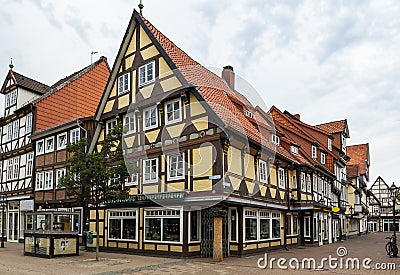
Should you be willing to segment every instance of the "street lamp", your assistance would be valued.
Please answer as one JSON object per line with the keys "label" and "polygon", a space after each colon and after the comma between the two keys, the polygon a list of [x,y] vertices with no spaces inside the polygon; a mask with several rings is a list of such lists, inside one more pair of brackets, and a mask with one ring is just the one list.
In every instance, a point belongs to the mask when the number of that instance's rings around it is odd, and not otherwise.
{"label": "street lamp", "polygon": [[394,240],[396,244],[396,225],[395,227],[396,221],[396,208],[395,210],[396,202],[397,198],[399,194],[398,191],[399,191],[395,184],[394,185],[394,181],[392,185],[390,188],[391,195],[393,200],[393,230]]}

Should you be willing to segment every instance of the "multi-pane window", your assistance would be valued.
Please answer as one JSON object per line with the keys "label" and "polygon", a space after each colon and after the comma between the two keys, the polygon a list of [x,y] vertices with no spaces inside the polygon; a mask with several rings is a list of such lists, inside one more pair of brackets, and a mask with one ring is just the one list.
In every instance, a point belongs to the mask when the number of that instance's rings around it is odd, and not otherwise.
{"label": "multi-pane window", "polygon": [[118,94],[120,95],[126,93],[130,91],[130,75],[131,74],[127,73],[119,77],[118,80]]}
{"label": "multi-pane window", "polygon": [[15,104],[16,104],[17,98],[17,92],[18,91],[14,90],[12,92],[6,95],[6,108],[11,106]]}
{"label": "multi-pane window", "polygon": [[167,172],[168,180],[184,179],[184,157],[183,153],[178,155],[168,155],[167,158],[167,165],[168,169]]}
{"label": "multi-pane window", "polygon": [[49,190],[49,189],[53,189],[53,172],[51,169],[50,171],[46,171],[45,174],[45,182],[44,189]]}
{"label": "multi-pane window", "polygon": [[324,164],[326,163],[326,157],[325,153],[321,153],[321,163]]}
{"label": "multi-pane window", "polygon": [[375,213],[379,213],[379,205],[373,205],[373,211],[371,212]]}
{"label": "multi-pane window", "polygon": [[293,189],[297,189],[297,179],[296,175],[293,175],[292,178],[292,187]]}
{"label": "multi-pane window", "polygon": [[39,155],[43,154],[44,152],[44,140],[40,140],[36,142],[36,154]]}
{"label": "multi-pane window", "polygon": [[291,149],[291,153],[294,154],[299,154],[299,151],[297,146],[293,146],[292,144]]}
{"label": "multi-pane window", "polygon": [[200,237],[201,233],[200,228],[201,230],[201,211],[197,210],[195,211],[190,211],[189,214],[189,224],[190,222],[189,229],[189,241],[192,242],[196,242],[200,241]]}
{"label": "multi-pane window", "polygon": [[135,117],[134,113],[129,113],[124,117],[123,126],[123,132],[126,133],[134,132],[136,127],[135,126]]}
{"label": "multi-pane window", "polygon": [[35,190],[43,190],[43,186],[44,180],[43,182],[44,172],[37,172],[36,175],[36,183]]}
{"label": "multi-pane window", "polygon": [[269,182],[268,181],[267,168],[267,163],[265,161],[261,160],[259,160],[258,163],[258,171],[259,181],[265,183]]}
{"label": "multi-pane window", "polygon": [[283,168],[279,168],[278,170],[279,184],[279,188],[284,189],[285,189],[286,184],[285,183],[285,172]]}
{"label": "multi-pane window", "polygon": [[318,191],[318,180],[316,175],[313,175],[313,191],[316,192]]}
{"label": "multi-pane window", "polygon": [[178,99],[166,103],[165,106],[166,114],[165,119],[165,123],[168,124],[169,124],[182,121],[182,110],[181,101],[182,100]]}
{"label": "multi-pane window", "polygon": [[158,159],[156,158],[151,159],[143,160],[143,169],[144,179],[144,183],[153,183],[157,182],[158,178]]}
{"label": "multi-pane window", "polygon": [[266,240],[271,238],[271,213],[266,211],[261,211],[259,212],[260,224],[260,240]]}
{"label": "multi-pane window", "polygon": [[138,184],[139,176],[139,161],[136,161],[132,169],[132,170],[128,171],[131,173],[130,177],[128,177],[125,183],[125,186],[132,186],[132,185],[136,186]]}
{"label": "multi-pane window", "polygon": [[32,129],[32,114],[28,114],[30,115],[27,115],[26,120],[26,133],[30,133]]}
{"label": "multi-pane window", "polygon": [[32,175],[33,165],[33,159],[34,155],[32,151],[31,153],[28,153],[27,156],[26,173],[27,176],[31,176]]}
{"label": "multi-pane window", "polygon": [[257,211],[250,210],[246,210],[245,213],[245,241],[256,241],[258,238],[258,228],[258,224]]}
{"label": "multi-pane window", "polygon": [[288,222],[287,220],[288,230],[287,228],[288,235],[297,235],[298,233],[298,217],[297,215],[293,215],[289,214],[290,215],[287,215]]}
{"label": "multi-pane window", "polygon": [[259,210],[245,209],[244,213],[245,227],[245,242],[265,240],[276,239],[280,238],[281,216],[280,212],[272,212],[263,210]]}
{"label": "multi-pane window", "polygon": [[11,140],[13,136],[13,124],[11,123],[7,125],[7,141]]}
{"label": "multi-pane window", "polygon": [[46,144],[45,143],[46,148],[45,146],[45,151],[46,153],[53,152],[54,150],[54,137],[48,137],[50,138],[46,138],[45,142]]}
{"label": "multi-pane window", "polygon": [[13,179],[13,159],[9,159],[7,162],[7,180],[9,180]]}
{"label": "multi-pane window", "polygon": [[331,152],[332,150],[332,139],[328,138],[328,148]]}
{"label": "multi-pane window", "polygon": [[138,225],[137,220],[138,222],[137,215],[137,210],[126,210],[120,209],[122,210],[110,210],[108,214],[109,223],[108,224],[108,239],[121,240],[137,240]]}
{"label": "multi-pane window", "polygon": [[274,145],[279,146],[280,142],[280,139],[277,135],[273,134],[272,133],[272,138],[271,140]]}
{"label": "multi-pane window", "polygon": [[60,183],[61,178],[65,176],[66,174],[66,169],[64,168],[60,168],[62,169],[57,169],[56,172],[56,188],[60,185],[61,181]]}
{"label": "multi-pane window", "polygon": [[61,150],[66,148],[67,142],[67,133],[62,133],[57,136],[57,150]]}
{"label": "multi-pane window", "polygon": [[144,119],[143,120],[143,129],[146,130],[152,129],[158,126],[158,119],[157,110],[157,106],[153,106],[155,107],[151,107],[144,110],[143,115]]}
{"label": "multi-pane window", "polygon": [[168,242],[181,242],[181,236],[182,230],[181,226],[182,222],[181,214],[181,210],[175,210],[169,209],[161,210],[145,209],[145,228],[144,237],[145,241],[149,241]]}
{"label": "multi-pane window", "polygon": [[315,159],[317,158],[317,150],[316,146],[312,145],[312,158]]}
{"label": "multi-pane window", "polygon": [[306,192],[306,176],[304,172],[301,172],[301,190],[302,192]]}
{"label": "multi-pane window", "polygon": [[18,138],[19,134],[19,120],[15,120],[13,123],[13,137],[14,139]]}
{"label": "multi-pane window", "polygon": [[311,177],[308,173],[306,179],[307,191],[307,192],[311,193]]}
{"label": "multi-pane window", "polygon": [[108,135],[114,128],[117,124],[117,120],[115,119],[113,119],[106,122],[106,135]]}
{"label": "multi-pane window", "polygon": [[78,129],[73,129],[75,130],[71,130],[70,135],[70,143],[75,143],[79,141],[80,139],[80,130]]}
{"label": "multi-pane window", "polygon": [[138,74],[139,80],[139,86],[141,86],[151,82],[154,81],[155,76],[154,73],[154,69],[155,63],[154,61],[139,67],[139,76]]}

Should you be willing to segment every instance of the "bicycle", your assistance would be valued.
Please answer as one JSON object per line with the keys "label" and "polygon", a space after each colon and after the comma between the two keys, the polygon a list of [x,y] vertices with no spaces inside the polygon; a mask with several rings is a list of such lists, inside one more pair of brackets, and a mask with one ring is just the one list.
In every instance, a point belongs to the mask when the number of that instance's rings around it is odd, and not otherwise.
{"label": "bicycle", "polygon": [[396,241],[396,237],[393,235],[390,237],[386,237],[386,239],[390,239],[389,240],[385,247],[388,256],[389,254],[390,258],[395,257],[397,257],[398,253],[398,249]]}

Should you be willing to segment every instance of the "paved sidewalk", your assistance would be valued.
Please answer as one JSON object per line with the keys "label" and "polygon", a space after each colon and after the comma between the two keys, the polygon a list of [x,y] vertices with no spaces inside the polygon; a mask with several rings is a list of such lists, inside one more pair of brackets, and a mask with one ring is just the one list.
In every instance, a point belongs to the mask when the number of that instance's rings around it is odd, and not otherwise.
{"label": "paved sidewalk", "polygon": [[[390,259],[385,252],[385,246],[387,233],[373,233],[363,236],[355,236],[346,241],[320,247],[304,247],[292,248],[287,251],[280,250],[267,253],[268,259],[275,258],[283,258],[287,260],[294,258],[301,260],[305,258],[315,258],[318,264],[322,258],[331,256],[340,259],[336,252],[339,247],[345,247],[348,255],[341,257],[345,260],[349,258],[357,258],[361,261],[366,258],[371,258],[370,266],[375,269],[369,270],[363,269],[357,270],[345,268],[345,261],[343,267],[331,268],[328,263],[315,270],[306,269],[300,270],[292,270],[286,262],[289,269],[285,270],[278,269],[275,260],[272,271],[270,268],[262,269],[257,267],[257,260],[265,255],[261,254],[240,258],[232,257],[224,259],[223,263],[212,263],[211,259],[204,259],[198,258],[187,260],[152,257],[100,252],[100,262],[94,261],[95,253],[82,251],[80,256],[61,258],[45,259],[27,256],[23,256],[23,246],[19,244],[6,243],[6,248],[0,250],[0,274],[70,274],[92,274],[105,275],[128,274],[219,274],[268,274],[272,272],[276,275],[281,274],[317,274],[321,273],[348,274],[400,274],[400,258]],[[392,263],[396,265],[394,270],[375,270],[377,263],[387,264]]]}

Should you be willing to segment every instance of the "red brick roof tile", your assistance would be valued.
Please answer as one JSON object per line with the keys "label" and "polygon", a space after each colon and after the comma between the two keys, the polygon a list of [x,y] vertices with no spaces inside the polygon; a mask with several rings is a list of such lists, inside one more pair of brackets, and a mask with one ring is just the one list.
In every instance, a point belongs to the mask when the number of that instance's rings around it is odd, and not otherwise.
{"label": "red brick roof tile", "polygon": [[346,147],[346,151],[347,155],[351,158],[347,165],[359,165],[360,167],[360,174],[365,174],[366,172],[367,161],[369,161],[369,144],[367,143],[368,144],[363,144],[348,146]]}
{"label": "red brick roof tile", "polygon": [[338,120],[340,121],[335,121],[316,125],[316,127],[320,128],[320,129],[332,134],[342,132],[344,129],[346,124],[346,120]]}

